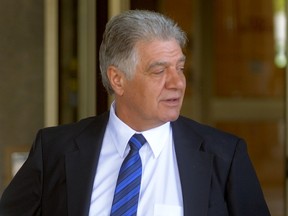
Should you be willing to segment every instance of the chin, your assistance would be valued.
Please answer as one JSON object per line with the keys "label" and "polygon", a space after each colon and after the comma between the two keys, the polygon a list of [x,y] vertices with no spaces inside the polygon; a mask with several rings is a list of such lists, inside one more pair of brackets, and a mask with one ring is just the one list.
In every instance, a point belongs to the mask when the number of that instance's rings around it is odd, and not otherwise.
{"label": "chin", "polygon": [[165,118],[167,120],[164,122],[171,122],[177,120],[180,114],[181,113],[176,113],[178,114],[175,114],[168,116]]}

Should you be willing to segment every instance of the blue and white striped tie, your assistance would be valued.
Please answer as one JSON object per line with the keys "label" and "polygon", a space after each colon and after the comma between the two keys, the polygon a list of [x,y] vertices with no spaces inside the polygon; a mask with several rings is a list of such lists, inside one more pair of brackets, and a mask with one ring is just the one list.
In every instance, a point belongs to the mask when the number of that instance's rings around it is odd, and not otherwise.
{"label": "blue and white striped tie", "polygon": [[129,141],[130,149],[129,153],[124,160],[121,166],[119,173],[115,190],[113,202],[111,210],[111,216],[137,216],[137,211],[139,195],[141,181],[142,171],[142,166],[141,159],[139,154],[139,150],[146,141],[142,134],[134,134]]}

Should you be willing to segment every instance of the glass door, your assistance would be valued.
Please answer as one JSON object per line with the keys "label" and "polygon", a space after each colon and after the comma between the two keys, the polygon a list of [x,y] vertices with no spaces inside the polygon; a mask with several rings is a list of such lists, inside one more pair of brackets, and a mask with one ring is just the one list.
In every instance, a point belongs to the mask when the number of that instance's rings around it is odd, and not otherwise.
{"label": "glass door", "polygon": [[286,37],[287,31],[287,15],[285,11],[286,0],[270,0],[266,1],[258,0],[209,0],[205,1],[197,0],[178,0],[176,6],[174,0],[159,0],[156,9],[173,17],[188,34],[189,40],[189,46],[187,50],[187,65],[186,69],[187,89],[182,114],[190,117],[199,121],[238,135],[246,140],[249,152],[264,192],[271,214],[275,216],[285,216],[285,145],[286,141],[285,108],[285,98],[288,94],[285,94],[286,84],[285,80],[287,63]]}
{"label": "glass door", "polygon": [[260,1],[240,0],[219,0],[213,1],[212,30],[212,69],[210,73],[210,82],[211,90],[207,96],[208,110],[208,120],[217,127],[236,134],[247,140],[249,152],[262,186],[271,214],[275,216],[284,216],[285,210],[284,204],[285,190],[285,109],[285,71],[287,63],[287,59],[285,55],[286,29],[285,0]]}

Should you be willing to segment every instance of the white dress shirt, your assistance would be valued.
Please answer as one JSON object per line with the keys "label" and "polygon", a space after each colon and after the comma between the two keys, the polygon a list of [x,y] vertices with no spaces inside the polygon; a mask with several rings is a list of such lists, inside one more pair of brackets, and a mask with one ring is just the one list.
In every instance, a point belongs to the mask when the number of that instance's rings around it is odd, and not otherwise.
{"label": "white dress shirt", "polygon": [[[142,176],[137,216],[183,216],[183,206],[181,186],[179,176],[177,162],[173,143],[172,130],[169,122],[161,126],[145,131],[140,131],[147,141],[139,151],[142,163]],[[109,120],[104,137],[103,144],[101,151],[93,187],[91,199],[89,216],[109,216],[112,204],[115,188],[120,167],[130,148],[128,144],[129,139],[137,132],[132,129],[118,118],[115,113],[114,104],[112,102]]]}

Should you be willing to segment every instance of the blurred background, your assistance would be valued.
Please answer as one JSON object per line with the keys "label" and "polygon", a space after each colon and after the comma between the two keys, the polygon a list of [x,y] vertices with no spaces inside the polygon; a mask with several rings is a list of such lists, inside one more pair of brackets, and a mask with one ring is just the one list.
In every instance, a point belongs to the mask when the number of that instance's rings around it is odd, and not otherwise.
{"label": "blurred background", "polygon": [[108,96],[102,86],[98,64],[97,54],[107,20],[122,11],[130,9],[147,9],[161,12],[173,18],[188,33],[189,43],[185,51],[187,58],[186,68],[187,88],[182,114],[196,120],[239,135],[247,141],[249,152],[264,191],[272,216],[287,216],[286,158],[288,154],[287,133],[287,20],[287,0],[176,0],[80,0],[0,0],[0,70],[1,74],[0,85],[0,194],[23,163],[39,128],[73,122],[85,117],[99,114],[107,110],[113,98]]}

